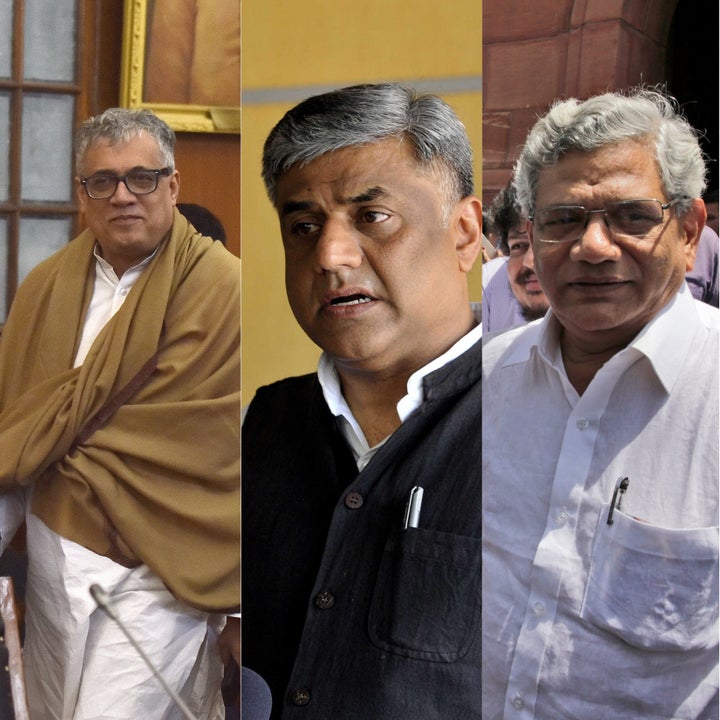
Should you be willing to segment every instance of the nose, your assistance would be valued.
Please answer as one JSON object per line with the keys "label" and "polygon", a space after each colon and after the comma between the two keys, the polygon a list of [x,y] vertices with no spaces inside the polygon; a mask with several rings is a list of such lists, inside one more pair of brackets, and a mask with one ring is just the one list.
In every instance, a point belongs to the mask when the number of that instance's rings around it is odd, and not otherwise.
{"label": "nose", "polygon": [[610,260],[615,260],[620,257],[621,251],[619,247],[614,241],[604,211],[592,211],[588,213],[586,225],[582,233],[572,246],[571,255],[575,260],[580,260],[596,264]]}
{"label": "nose", "polygon": [[532,244],[529,244],[527,249],[523,257],[523,267],[524,267],[534,272],[534,257],[532,248]]}
{"label": "nose", "polygon": [[332,272],[342,268],[358,268],[363,262],[363,253],[359,241],[359,233],[345,220],[328,218],[325,222],[315,247],[316,268],[320,273],[327,272]]}
{"label": "nose", "polygon": [[127,204],[135,201],[136,197],[128,188],[125,180],[118,181],[118,183],[115,191],[110,199],[112,203]]}

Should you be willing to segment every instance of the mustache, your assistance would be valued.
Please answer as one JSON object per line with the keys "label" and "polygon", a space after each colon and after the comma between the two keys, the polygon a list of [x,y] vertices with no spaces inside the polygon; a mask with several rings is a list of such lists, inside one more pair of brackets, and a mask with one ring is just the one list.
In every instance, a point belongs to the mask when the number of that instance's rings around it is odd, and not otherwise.
{"label": "mustache", "polygon": [[520,271],[516,276],[516,282],[523,283],[527,282],[530,278],[537,279],[537,275],[535,271],[527,269]]}

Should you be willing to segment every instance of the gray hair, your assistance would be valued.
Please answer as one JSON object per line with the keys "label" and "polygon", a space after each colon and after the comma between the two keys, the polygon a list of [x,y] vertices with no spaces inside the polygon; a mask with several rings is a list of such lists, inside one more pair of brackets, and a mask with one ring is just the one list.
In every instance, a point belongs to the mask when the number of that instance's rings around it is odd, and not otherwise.
{"label": "gray hair", "polygon": [[676,202],[677,211],[682,214],[689,208],[693,199],[701,196],[705,187],[705,163],[696,132],[681,113],[675,100],[656,89],[638,87],[627,91],[602,94],[583,101],[573,98],[555,102],[545,116],[539,119],[531,130],[515,167],[513,183],[524,214],[530,217],[534,213],[539,173],[544,168],[554,166],[564,155],[575,152],[586,152],[631,139],[645,143],[653,151],[667,200]]}
{"label": "gray hair", "polygon": [[443,195],[454,202],[474,193],[472,151],[465,127],[448,104],[435,95],[419,95],[413,90],[395,83],[380,83],[351,86],[308,98],[285,114],[271,132],[264,145],[262,174],[269,197],[275,206],[277,199],[277,183],[280,175],[296,164],[304,165],[327,153],[344,148],[374,143],[390,138],[409,141],[419,166],[430,171],[440,169],[439,178]]}
{"label": "gray hair", "polygon": [[174,161],[175,133],[169,126],[152,112],[145,109],[110,108],[99,115],[90,118],[81,124],[76,135],[75,163],[78,174],[82,174],[83,163],[87,152],[96,142],[105,141],[111,145],[124,144],[144,131],[156,140],[164,167],[175,169]]}

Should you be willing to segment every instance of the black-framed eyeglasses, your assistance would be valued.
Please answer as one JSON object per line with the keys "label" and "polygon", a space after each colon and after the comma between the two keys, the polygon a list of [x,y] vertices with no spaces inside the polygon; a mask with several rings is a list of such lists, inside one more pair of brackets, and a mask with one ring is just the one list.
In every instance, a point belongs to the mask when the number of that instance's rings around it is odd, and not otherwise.
{"label": "black-framed eyeglasses", "polygon": [[169,166],[161,169],[148,169],[142,168],[134,169],[122,176],[109,173],[99,173],[79,179],[88,196],[93,199],[107,199],[114,195],[120,182],[123,182],[128,190],[135,195],[144,195],[152,193],[157,189],[160,176],[168,176],[173,172]]}
{"label": "black-framed eyeglasses", "polygon": [[558,205],[537,210],[530,219],[533,224],[535,238],[546,243],[561,243],[577,241],[585,231],[591,214],[602,213],[607,227],[615,235],[637,239],[645,238],[664,222],[664,212],[680,200],[675,200],[665,203],[656,199],[635,199],[607,203],[603,209],[590,210],[578,205]]}

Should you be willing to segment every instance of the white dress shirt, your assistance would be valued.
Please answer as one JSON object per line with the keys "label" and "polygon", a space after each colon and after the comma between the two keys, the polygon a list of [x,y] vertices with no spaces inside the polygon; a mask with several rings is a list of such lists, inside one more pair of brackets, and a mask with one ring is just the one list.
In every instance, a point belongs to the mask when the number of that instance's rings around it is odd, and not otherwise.
{"label": "white dress shirt", "polygon": [[[558,341],[559,325],[552,313],[538,322],[483,340],[483,718],[527,719],[718,718],[718,396],[720,311],[693,300],[686,286],[627,347],[606,363],[580,397],[566,376]],[[619,478],[629,478],[629,486],[608,525],[609,505]]]}

